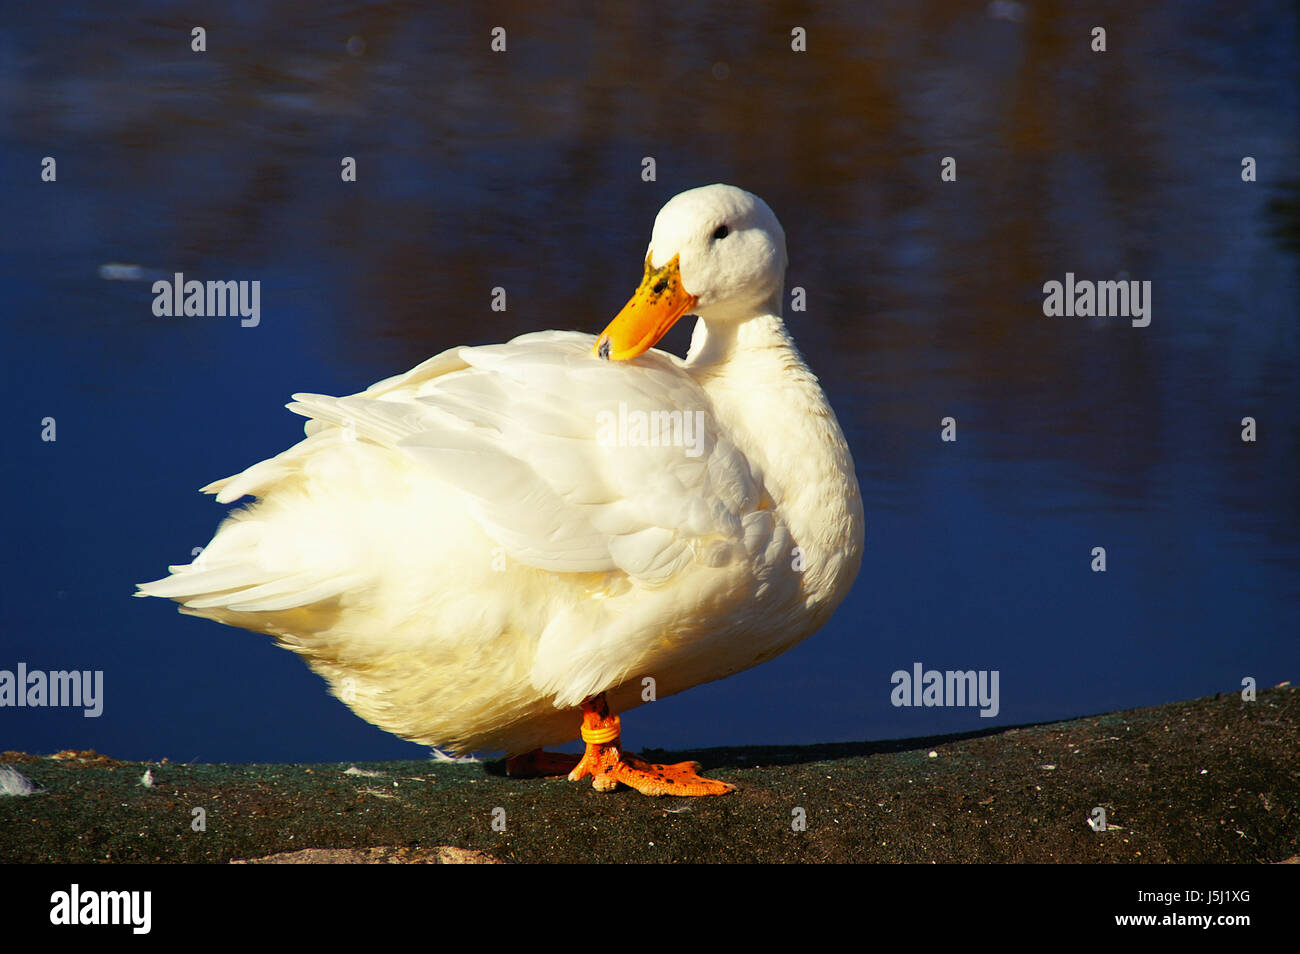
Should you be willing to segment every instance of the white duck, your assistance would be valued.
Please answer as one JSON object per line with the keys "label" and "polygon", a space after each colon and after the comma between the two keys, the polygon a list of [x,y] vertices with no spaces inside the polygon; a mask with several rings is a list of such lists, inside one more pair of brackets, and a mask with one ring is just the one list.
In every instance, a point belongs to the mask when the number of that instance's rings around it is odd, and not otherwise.
{"label": "white duck", "polygon": [[[599,338],[572,332],[535,332],[501,345],[453,348],[349,398],[297,393],[288,408],[309,418],[303,442],[206,489],[226,504],[248,494],[261,500],[229,516],[197,560],[139,588],[140,594],[179,600],[182,612],[273,635],[305,660],[358,715],[403,738],[456,751],[505,750],[514,774],[568,770],[606,791],[621,781],[647,794],[721,794],[733,786],[699,777],[694,763],[657,767],[622,751],[616,714],[641,704],[649,676],[657,698],[752,667],[789,649],[821,627],[851,588],[863,549],[863,512],[850,451],[825,396],[788,335],[780,316],[786,256],[783,228],[761,198],[720,183],[684,192],[667,203],[656,218],[640,289]],[[686,360],[650,348],[688,311],[699,316]],[[581,733],[588,746],[582,760],[533,750],[574,739]]]}

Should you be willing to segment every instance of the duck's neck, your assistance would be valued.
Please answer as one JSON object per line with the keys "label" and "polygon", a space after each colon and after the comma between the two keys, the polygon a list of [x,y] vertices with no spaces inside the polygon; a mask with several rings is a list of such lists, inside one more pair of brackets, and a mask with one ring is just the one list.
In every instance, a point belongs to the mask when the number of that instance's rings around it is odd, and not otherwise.
{"label": "duck's neck", "polygon": [[708,326],[702,318],[697,324],[685,367],[712,400],[720,426],[747,455],[800,548],[806,591],[812,598],[829,599],[831,608],[840,600],[835,588],[851,583],[860,560],[863,536],[862,504],[850,452],[834,414],[816,378],[806,364],[774,310],[742,322]]}

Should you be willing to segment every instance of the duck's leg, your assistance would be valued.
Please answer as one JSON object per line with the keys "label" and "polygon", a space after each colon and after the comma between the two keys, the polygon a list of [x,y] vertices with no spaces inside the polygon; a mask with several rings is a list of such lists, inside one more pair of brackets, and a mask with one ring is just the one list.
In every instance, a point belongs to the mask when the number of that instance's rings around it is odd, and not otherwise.
{"label": "duck's leg", "polygon": [[511,777],[538,777],[566,775],[577,766],[581,759],[578,755],[563,753],[552,753],[539,748],[525,754],[508,758],[506,765],[507,775]]}
{"label": "duck's leg", "polygon": [[577,781],[589,775],[593,777],[593,787],[600,791],[611,791],[621,782],[646,795],[722,795],[734,790],[732,784],[700,777],[700,763],[691,761],[667,765],[650,763],[621,750],[620,722],[618,716],[610,714],[605,698],[602,693],[581,703],[583,714],[582,736],[586,744],[586,753],[568,776],[571,781]]}

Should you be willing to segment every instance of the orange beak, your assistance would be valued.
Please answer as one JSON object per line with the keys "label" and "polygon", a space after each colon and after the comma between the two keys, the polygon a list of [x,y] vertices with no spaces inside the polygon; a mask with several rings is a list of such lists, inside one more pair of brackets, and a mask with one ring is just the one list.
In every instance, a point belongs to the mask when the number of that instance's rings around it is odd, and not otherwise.
{"label": "orange beak", "polygon": [[631,359],[650,349],[663,337],[678,319],[696,305],[698,298],[686,292],[680,279],[679,254],[659,269],[652,268],[650,255],[646,260],[643,281],[630,300],[600,335],[592,351],[598,357],[618,361]]}

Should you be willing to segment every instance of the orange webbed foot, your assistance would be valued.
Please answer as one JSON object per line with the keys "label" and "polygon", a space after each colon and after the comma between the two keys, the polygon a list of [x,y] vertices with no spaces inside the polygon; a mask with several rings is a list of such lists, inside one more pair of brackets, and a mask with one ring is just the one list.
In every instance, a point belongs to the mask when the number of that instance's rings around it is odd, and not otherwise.
{"label": "orange webbed foot", "polygon": [[591,774],[593,787],[599,791],[612,791],[620,782],[646,795],[666,795],[689,796],[722,795],[735,790],[735,786],[725,782],[705,778],[699,775],[700,766],[698,762],[689,761],[667,765],[652,763],[621,750],[621,731],[618,717],[610,715],[602,694],[582,704],[584,716],[582,734],[588,749],[567,777],[574,782]]}
{"label": "orange webbed foot", "polygon": [[700,766],[698,762],[690,761],[672,764],[658,764],[648,762],[634,755],[624,753],[610,773],[616,780],[646,795],[658,796],[663,795],[693,796],[722,795],[735,790],[735,786],[728,783],[703,777],[699,774]]}

